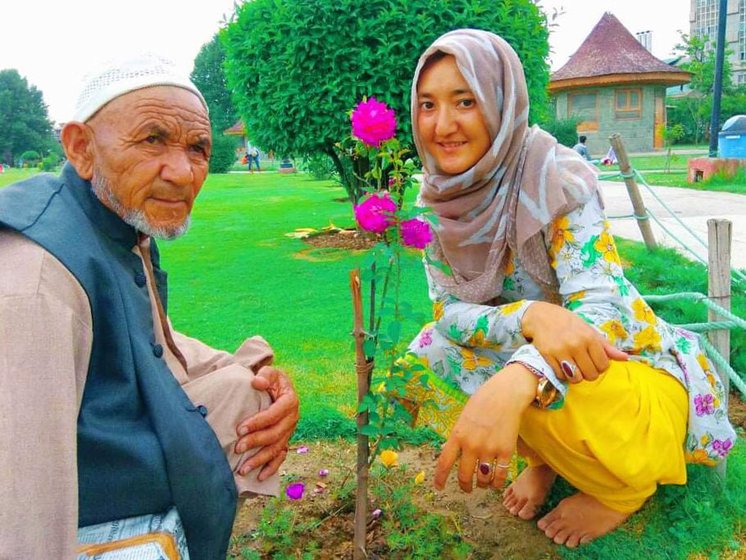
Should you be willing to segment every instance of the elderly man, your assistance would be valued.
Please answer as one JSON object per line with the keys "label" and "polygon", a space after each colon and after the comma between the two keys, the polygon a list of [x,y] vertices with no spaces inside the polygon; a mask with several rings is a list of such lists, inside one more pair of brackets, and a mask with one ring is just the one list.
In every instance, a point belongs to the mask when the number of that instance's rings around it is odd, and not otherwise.
{"label": "elderly man", "polygon": [[210,124],[205,102],[198,89],[169,62],[152,55],[143,55],[111,65],[91,77],[80,96],[73,122],[66,123],[60,137],[68,160],[59,177],[44,174],[0,190],[0,449],[0,559],[83,559],[119,547],[150,545],[156,556],[212,560],[225,558],[238,500],[258,493],[275,494],[280,487],[277,473],[298,418],[298,400],[288,377],[272,366],[273,352],[260,337],[249,338],[232,356],[173,331],[167,317],[166,280],[153,238],[171,239],[186,232],[193,203],[206,177],[211,148]]}

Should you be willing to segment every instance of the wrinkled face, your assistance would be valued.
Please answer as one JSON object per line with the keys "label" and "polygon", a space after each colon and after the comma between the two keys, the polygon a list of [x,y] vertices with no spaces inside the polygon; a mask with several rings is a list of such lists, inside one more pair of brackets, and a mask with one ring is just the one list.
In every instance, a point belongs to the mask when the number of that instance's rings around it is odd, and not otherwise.
{"label": "wrinkled face", "polygon": [[211,144],[211,131],[208,115],[198,97],[193,93],[182,88],[169,86],[156,86],[135,91],[112,100],[87,122],[93,133],[93,175],[91,182],[99,199],[126,222],[146,234],[167,239],[176,237],[186,231],[193,204],[207,175]]}
{"label": "wrinkled face", "polygon": [[416,124],[421,142],[434,159],[440,172],[453,175],[462,173],[476,164],[488,150],[492,143],[486,122],[474,95],[458,69],[455,58],[449,55],[432,63],[421,72],[417,88],[418,110]]}

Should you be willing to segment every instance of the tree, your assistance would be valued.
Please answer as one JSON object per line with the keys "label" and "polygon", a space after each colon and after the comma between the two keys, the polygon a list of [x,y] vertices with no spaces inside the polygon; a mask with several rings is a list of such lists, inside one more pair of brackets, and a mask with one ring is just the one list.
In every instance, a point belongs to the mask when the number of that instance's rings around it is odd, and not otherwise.
{"label": "tree", "polygon": [[0,159],[7,164],[13,164],[16,158],[24,152],[32,150],[40,152],[48,152],[54,140],[51,133],[52,127],[42,95],[41,91],[34,86],[30,86],[25,78],[15,69],[0,70],[0,137]]}
{"label": "tree", "polygon": [[223,68],[225,60],[225,53],[218,32],[211,41],[203,45],[195,59],[194,68],[191,74],[191,79],[203,95],[208,106],[210,116],[213,138],[213,147],[210,162],[210,173],[224,173],[228,171],[236,160],[236,140],[223,134],[223,131],[231,127],[237,120],[237,114],[231,99],[231,95],[226,83],[225,73]]}
{"label": "tree", "polygon": [[238,119],[227,84],[224,70],[225,52],[218,33],[211,41],[203,45],[194,61],[194,68],[191,74],[191,79],[203,95],[208,105],[213,129],[221,132],[232,126]]}
{"label": "tree", "polygon": [[238,7],[233,19],[221,35],[226,53],[225,71],[235,105],[257,144],[283,155],[310,157],[322,153],[332,158],[353,202],[356,196],[349,189],[350,165],[335,149],[335,144],[349,134],[349,121],[346,115],[364,96],[374,96],[397,112],[399,136],[408,146],[412,146],[409,107],[411,80],[419,54],[437,37],[448,30],[463,27],[489,29],[504,37],[516,50],[524,63],[532,105],[529,119],[534,122],[547,113],[548,56],[548,34],[545,14],[530,0],[318,0],[311,3],[294,0],[255,0]]}
{"label": "tree", "polygon": [[[713,101],[716,53],[713,43],[705,36],[690,36],[681,33],[681,42],[674,47],[677,52],[686,56],[686,60],[680,67],[692,74],[690,85],[691,91],[687,96],[672,101],[668,117],[669,125],[673,126],[679,124],[683,127],[684,133],[681,139],[688,142],[699,143],[707,136]],[[728,55],[730,51],[726,50],[722,68],[721,125],[729,116],[725,109],[733,104],[729,99],[734,96],[738,97],[738,89],[732,85],[730,64]]]}

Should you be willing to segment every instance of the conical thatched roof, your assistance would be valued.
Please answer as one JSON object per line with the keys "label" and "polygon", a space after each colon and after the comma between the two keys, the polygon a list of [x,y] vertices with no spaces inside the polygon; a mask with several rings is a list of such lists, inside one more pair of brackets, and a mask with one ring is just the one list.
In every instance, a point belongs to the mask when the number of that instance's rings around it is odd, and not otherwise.
{"label": "conical thatched roof", "polygon": [[691,81],[689,73],[659,60],[640,44],[613,14],[606,12],[582,44],[565,65],[551,75],[549,90],[555,92],[571,88],[602,85],[617,85],[631,83],[659,83],[666,86],[683,84]]}

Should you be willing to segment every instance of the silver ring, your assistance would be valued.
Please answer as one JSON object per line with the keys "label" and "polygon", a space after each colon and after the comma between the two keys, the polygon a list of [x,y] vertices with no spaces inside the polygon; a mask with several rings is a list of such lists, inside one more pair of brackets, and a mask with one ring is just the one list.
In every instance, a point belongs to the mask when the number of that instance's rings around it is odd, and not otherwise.
{"label": "silver ring", "polygon": [[560,363],[560,367],[562,371],[565,375],[571,379],[574,379],[579,366],[567,360],[562,360]]}

